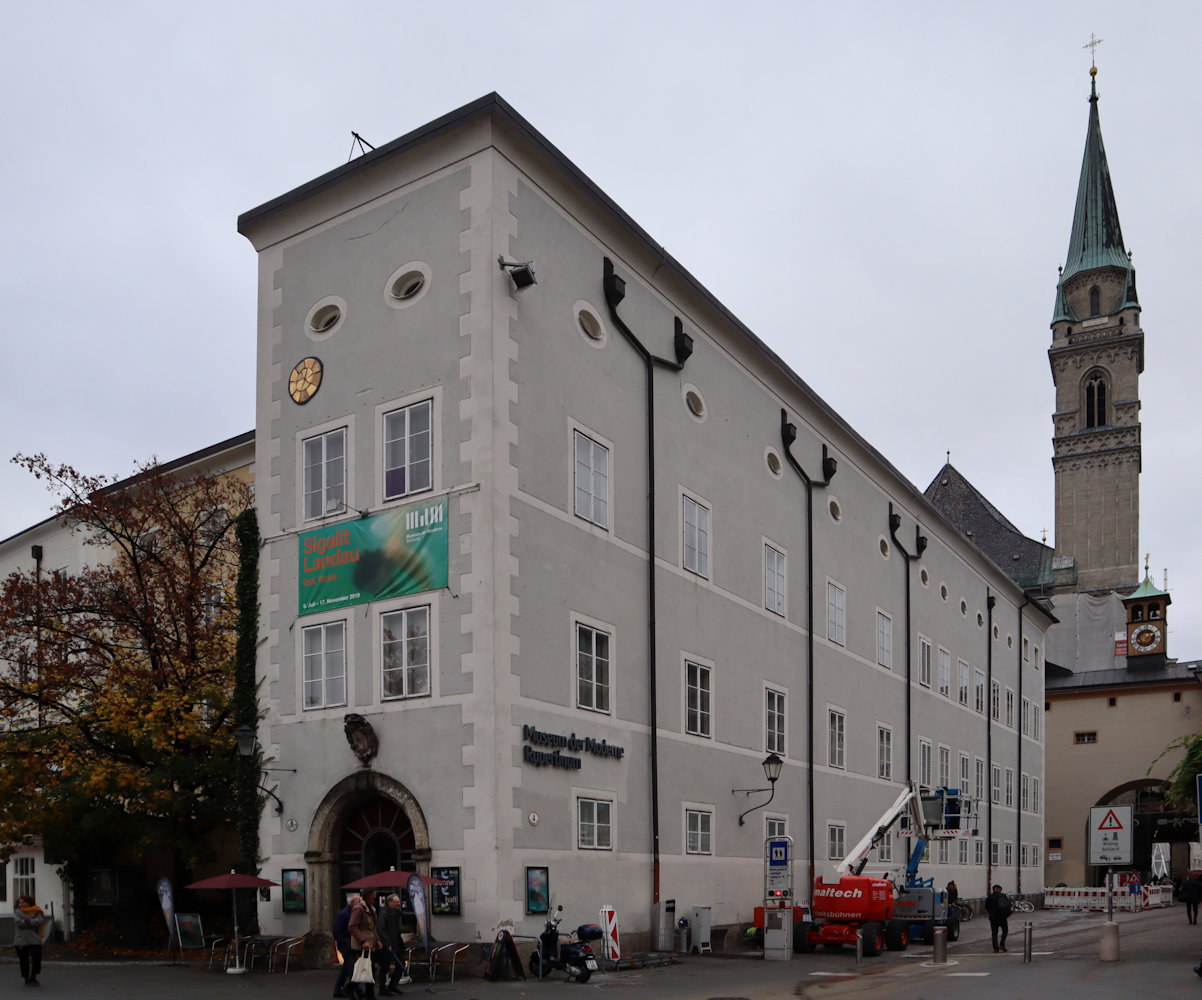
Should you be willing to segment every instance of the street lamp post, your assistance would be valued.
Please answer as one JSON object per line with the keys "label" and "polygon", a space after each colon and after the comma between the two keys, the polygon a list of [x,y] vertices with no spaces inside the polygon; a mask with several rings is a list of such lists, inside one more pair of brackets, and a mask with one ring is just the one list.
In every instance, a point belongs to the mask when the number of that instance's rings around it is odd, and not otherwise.
{"label": "street lamp post", "polygon": [[767,806],[773,800],[775,789],[775,784],[779,777],[783,766],[783,761],[775,752],[770,752],[762,763],[763,769],[766,779],[769,783],[769,788],[751,789],[736,789],[735,792],[743,792],[749,794],[770,791],[769,797],[765,802],[751,807],[738,816],[739,825],[744,825],[744,817],[750,812]]}

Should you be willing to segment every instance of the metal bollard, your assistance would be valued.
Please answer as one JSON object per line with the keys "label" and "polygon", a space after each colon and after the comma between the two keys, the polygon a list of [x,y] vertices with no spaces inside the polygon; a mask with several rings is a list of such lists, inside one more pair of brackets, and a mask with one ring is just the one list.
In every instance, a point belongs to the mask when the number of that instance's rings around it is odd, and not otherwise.
{"label": "metal bollard", "polygon": [[863,934],[861,929],[857,929],[855,933],[855,940],[856,962],[857,967],[861,965],[863,956]]}
{"label": "metal bollard", "polygon": [[1030,964],[1032,960],[1033,932],[1033,924],[1029,921],[1024,923],[1023,938],[1023,963]]}
{"label": "metal bollard", "polygon": [[935,964],[946,964],[947,960],[947,927],[936,927],[934,930],[933,943],[934,949],[933,960]]}

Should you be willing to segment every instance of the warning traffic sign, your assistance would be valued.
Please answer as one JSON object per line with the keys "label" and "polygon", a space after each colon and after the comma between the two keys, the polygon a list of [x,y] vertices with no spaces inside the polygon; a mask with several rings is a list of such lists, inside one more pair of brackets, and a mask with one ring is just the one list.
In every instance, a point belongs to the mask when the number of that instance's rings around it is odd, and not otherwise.
{"label": "warning traffic sign", "polygon": [[1116,805],[1090,808],[1090,865],[1130,865],[1133,860],[1132,843],[1133,807],[1129,805],[1120,806]]}

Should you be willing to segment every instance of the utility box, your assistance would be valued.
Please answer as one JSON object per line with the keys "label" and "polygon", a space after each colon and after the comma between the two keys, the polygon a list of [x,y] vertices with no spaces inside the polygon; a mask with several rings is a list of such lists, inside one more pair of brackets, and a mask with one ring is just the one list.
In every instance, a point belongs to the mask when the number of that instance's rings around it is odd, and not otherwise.
{"label": "utility box", "polygon": [[661,899],[655,906],[655,921],[653,927],[654,939],[651,946],[657,951],[670,952],[673,948],[676,919],[676,899]]}
{"label": "utility box", "polygon": [[692,909],[691,928],[692,952],[700,954],[711,954],[711,906],[695,906]]}
{"label": "utility box", "polygon": [[766,908],[764,910],[764,960],[792,960],[793,908]]}

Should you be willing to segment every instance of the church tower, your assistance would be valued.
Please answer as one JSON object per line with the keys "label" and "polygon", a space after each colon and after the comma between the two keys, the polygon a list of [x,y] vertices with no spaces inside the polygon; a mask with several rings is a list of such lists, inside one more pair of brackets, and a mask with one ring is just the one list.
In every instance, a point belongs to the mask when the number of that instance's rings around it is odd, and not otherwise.
{"label": "church tower", "polygon": [[1049,359],[1056,390],[1053,463],[1055,478],[1055,552],[1061,566],[1075,559],[1078,591],[1133,587],[1139,582],[1139,478],[1141,463],[1138,378],[1144,367],[1144,344],[1134,267],[1125,248],[1100,128],[1095,65],[1092,69],[1088,128],[1067,257],[1057,286]]}

